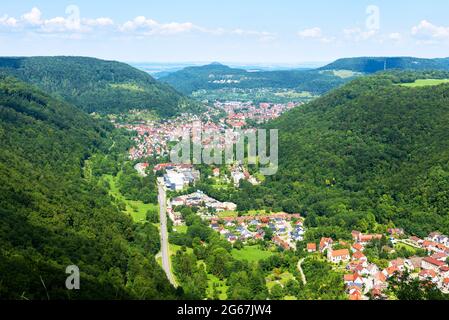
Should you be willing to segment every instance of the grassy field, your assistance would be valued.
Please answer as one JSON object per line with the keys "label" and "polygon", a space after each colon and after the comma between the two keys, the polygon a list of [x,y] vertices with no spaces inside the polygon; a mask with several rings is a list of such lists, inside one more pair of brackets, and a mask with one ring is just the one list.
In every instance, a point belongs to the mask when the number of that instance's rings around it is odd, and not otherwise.
{"label": "grassy field", "polygon": [[213,275],[209,274],[207,275],[208,279],[208,282],[207,295],[209,299],[213,299],[214,297],[214,286],[216,291],[218,291],[218,296],[220,300],[226,300],[227,298],[227,294],[228,286],[224,283],[226,282],[219,279],[219,278]]}
{"label": "grassy field", "polygon": [[125,203],[126,207],[125,212],[131,216],[135,222],[146,222],[146,214],[148,210],[159,210],[158,205],[154,204],[146,204],[140,201],[134,201],[125,199],[123,195],[120,192],[116,183],[115,177],[111,175],[105,175],[104,177],[108,182],[110,186],[110,194],[121,201]]}
{"label": "grassy field", "polygon": [[434,86],[446,83],[449,83],[449,79],[419,79],[412,83],[408,83],[400,84],[400,86],[409,87],[419,87],[430,86]]}
{"label": "grassy field", "polygon": [[289,280],[293,280],[296,278],[289,272],[285,272],[279,275],[272,274],[267,277],[266,280],[266,284],[268,289],[271,290],[274,285],[276,284],[280,284],[281,286],[285,286]]}
{"label": "grassy field", "polygon": [[181,226],[175,226],[173,227],[174,231],[177,231],[175,232],[183,234],[187,233],[187,226],[183,225]]}
{"label": "grassy field", "polygon": [[414,254],[416,254],[416,248],[413,247],[407,244],[399,242],[397,242],[394,247],[395,247],[395,249],[405,248],[407,250],[413,253]]}
{"label": "grassy field", "polygon": [[240,260],[246,260],[250,262],[257,262],[257,261],[265,259],[273,255],[273,253],[265,250],[260,249],[258,246],[244,246],[244,248],[240,250],[234,249],[233,249],[231,253],[234,258]]}
{"label": "grassy field", "polygon": [[237,212],[231,211],[223,211],[221,212],[217,212],[217,216],[220,218],[232,218],[230,217],[234,218],[238,217],[238,216]]}
{"label": "grassy field", "polygon": [[360,75],[360,73],[354,72],[350,70],[333,70],[333,74],[336,76],[344,79],[356,76],[356,75]]}

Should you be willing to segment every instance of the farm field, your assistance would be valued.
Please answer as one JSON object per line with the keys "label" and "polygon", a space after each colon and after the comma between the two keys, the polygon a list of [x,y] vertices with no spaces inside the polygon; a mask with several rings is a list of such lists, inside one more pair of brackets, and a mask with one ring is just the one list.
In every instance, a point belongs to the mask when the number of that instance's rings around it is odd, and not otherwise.
{"label": "farm field", "polygon": [[407,87],[417,87],[434,86],[442,84],[449,83],[449,79],[419,79],[412,83],[408,83],[400,84],[400,86]]}
{"label": "farm field", "polygon": [[260,249],[258,246],[244,246],[241,250],[233,249],[231,253],[233,257],[239,260],[246,260],[250,262],[255,262],[268,258],[273,254],[272,252]]}

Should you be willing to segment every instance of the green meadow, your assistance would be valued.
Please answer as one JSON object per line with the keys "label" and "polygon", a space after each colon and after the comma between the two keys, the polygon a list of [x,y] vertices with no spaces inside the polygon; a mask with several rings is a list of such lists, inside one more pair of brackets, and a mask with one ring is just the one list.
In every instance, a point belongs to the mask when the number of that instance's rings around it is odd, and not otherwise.
{"label": "green meadow", "polygon": [[272,252],[260,249],[258,246],[244,246],[241,250],[233,249],[231,253],[234,258],[240,260],[246,260],[250,262],[255,262],[268,258],[274,254]]}
{"label": "green meadow", "polygon": [[419,79],[412,83],[406,83],[400,84],[400,86],[407,87],[417,87],[434,86],[442,84],[449,83],[449,79]]}
{"label": "green meadow", "polygon": [[110,194],[119,200],[125,203],[126,207],[125,212],[131,216],[135,222],[146,222],[146,214],[148,210],[158,210],[158,204],[146,204],[141,201],[137,201],[127,200],[120,192],[116,183],[116,178],[111,175],[105,175],[104,177],[108,182],[110,186]]}

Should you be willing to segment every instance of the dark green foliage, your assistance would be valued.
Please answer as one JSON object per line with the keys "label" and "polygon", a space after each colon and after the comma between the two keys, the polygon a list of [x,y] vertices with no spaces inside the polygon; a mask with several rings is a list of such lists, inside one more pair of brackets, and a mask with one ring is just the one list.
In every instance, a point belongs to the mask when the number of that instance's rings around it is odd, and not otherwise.
{"label": "dark green foliage", "polygon": [[449,294],[443,294],[437,287],[437,286],[430,281],[421,281],[417,278],[413,278],[405,272],[401,275],[397,277],[391,277],[389,281],[389,290],[391,290],[399,300],[410,300],[414,301],[425,300],[449,300]]}
{"label": "dark green foliage", "polygon": [[277,210],[295,210],[307,216],[306,224],[310,228],[317,228],[319,237],[324,235],[348,238],[350,230],[375,231],[379,223],[385,226],[391,223],[404,228],[409,232],[422,237],[435,230],[449,234],[449,129],[447,120],[449,116],[449,85],[444,85],[416,88],[401,87],[396,84],[421,78],[449,77],[444,72],[403,72],[382,74],[359,79],[303,107],[295,109],[269,124],[268,128],[279,129],[279,172],[268,178],[261,186],[249,188],[244,186],[239,194],[232,195],[230,200],[236,202],[240,210],[263,208]]}
{"label": "dark green foliage", "polygon": [[151,170],[146,177],[141,177],[133,167],[131,163],[127,163],[123,165],[122,171],[119,175],[118,186],[121,193],[126,198],[130,200],[139,200],[145,203],[157,203],[157,195],[156,178]]}
{"label": "dark green foliage", "polygon": [[298,295],[298,299],[309,300],[314,300],[318,299],[325,300],[346,300],[346,295],[344,291],[343,275],[341,273],[334,271],[330,265],[324,261],[316,260],[312,258],[308,258],[303,262],[302,267],[303,271],[307,280],[307,284],[300,291]]}
{"label": "dark green foliage", "polygon": [[[139,299],[174,298],[175,294],[153,256],[158,249],[158,232],[150,225],[138,227],[113,204],[106,187],[93,175],[87,175],[84,166],[93,155],[102,156],[111,148],[110,127],[94,120],[74,107],[54,99],[15,79],[0,76],[0,139],[1,143],[0,162],[0,299],[119,299],[124,298]],[[81,291],[68,291],[65,287],[65,268],[70,265],[76,265],[81,269]]]}
{"label": "dark green foliage", "polygon": [[80,57],[31,57],[29,58],[0,58],[0,71],[14,75],[24,81],[35,85],[45,91],[58,96],[87,112],[110,113],[118,113],[127,111],[131,109],[147,109],[154,110],[160,116],[168,117],[191,108],[196,109],[197,105],[182,96],[169,86],[158,82],[149,75],[126,64],[113,61],[106,61],[92,58]]}

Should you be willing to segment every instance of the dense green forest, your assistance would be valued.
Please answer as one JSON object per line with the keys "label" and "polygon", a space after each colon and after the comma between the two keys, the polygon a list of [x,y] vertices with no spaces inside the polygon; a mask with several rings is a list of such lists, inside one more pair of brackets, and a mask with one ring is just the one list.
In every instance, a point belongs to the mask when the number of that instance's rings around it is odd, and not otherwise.
{"label": "dense green forest", "polygon": [[[116,133],[108,124],[94,120],[83,112],[70,105],[55,99],[24,83],[10,77],[0,76],[0,138],[1,142],[0,165],[0,299],[155,299],[176,298],[176,292],[169,284],[162,270],[156,262],[154,256],[159,250],[159,242],[147,239],[159,239],[158,230],[151,224],[134,224],[130,217],[118,210],[118,203],[108,194],[108,190],[94,174],[104,170],[118,171],[116,167],[104,159],[104,154],[114,155],[122,152],[120,143],[113,144],[110,136]],[[66,268],[70,265],[77,265],[80,269],[82,290],[69,291],[65,288]]]}
{"label": "dense green forest", "polygon": [[179,91],[185,94],[190,94],[201,89],[212,90],[227,88],[249,89],[258,88],[274,88],[293,89],[300,92],[305,91],[315,94],[321,94],[341,85],[348,81],[350,78],[342,78],[330,72],[310,70],[267,71],[250,72],[242,69],[231,68],[221,64],[215,63],[213,64],[197,67],[189,67],[160,78],[160,81],[168,83]]}
{"label": "dense green forest", "polygon": [[68,102],[89,113],[93,112],[104,113],[118,113],[127,111],[131,109],[146,109],[153,110],[162,117],[169,117],[186,110],[197,111],[198,105],[180,94],[168,85],[158,82],[148,74],[123,63],[84,57],[48,57],[8,58],[0,58],[0,72],[10,74],[24,81],[35,85],[44,91],[60,97]]}
{"label": "dense green forest", "polygon": [[322,70],[350,70],[355,72],[370,73],[392,69],[409,70],[438,70],[449,71],[449,58],[444,58],[426,59],[410,57],[359,57],[357,58],[346,58],[340,59],[319,69]]}
{"label": "dense green forest", "polygon": [[418,78],[448,78],[449,74],[437,71],[420,73],[408,72],[384,73],[355,80],[349,84],[302,107],[297,108],[271,123],[266,127],[279,129],[279,170],[276,175],[268,177],[264,184],[255,187],[243,182],[240,192],[211,191],[216,198],[237,202],[240,211],[261,208],[277,211],[299,212],[307,216],[306,223],[309,228],[308,236],[318,238],[324,235],[340,238],[350,237],[349,233],[353,228],[365,231],[380,231],[392,224],[405,228],[408,232],[421,236],[436,230],[449,234],[449,109],[449,85],[444,85],[414,88],[397,85],[403,82],[412,82]]}

